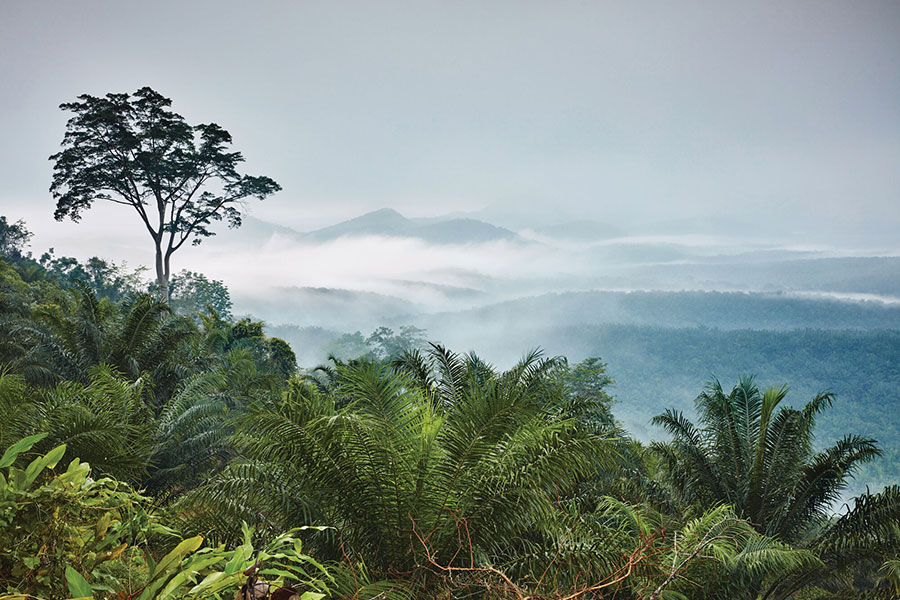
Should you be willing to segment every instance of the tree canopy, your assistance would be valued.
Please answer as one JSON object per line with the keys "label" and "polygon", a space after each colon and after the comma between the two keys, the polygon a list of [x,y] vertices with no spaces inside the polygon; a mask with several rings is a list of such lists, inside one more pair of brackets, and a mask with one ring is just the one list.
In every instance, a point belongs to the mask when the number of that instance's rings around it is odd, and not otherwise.
{"label": "tree canopy", "polygon": [[181,115],[171,111],[171,100],[146,86],[133,93],[110,93],[103,97],[81,94],[76,102],[62,103],[60,109],[74,113],[68,122],[60,151],[49,158],[54,161],[51,191],[57,204],[54,216],[58,221],[68,217],[75,221],[98,200],[129,206],[135,210],[154,242],[156,274],[161,301],[167,302],[171,255],[189,240],[195,245],[213,234],[211,224],[225,219],[231,228],[241,226],[240,202],[252,196],[261,200],[282,188],[270,177],[244,175],[237,171],[244,159],[241,153],[229,150],[233,137],[216,123],[189,125]]}
{"label": "tree canopy", "polygon": [[0,254],[12,258],[17,258],[21,255],[24,248],[27,245],[33,234],[26,228],[23,220],[19,220],[13,223],[8,222],[5,216],[0,216]]}

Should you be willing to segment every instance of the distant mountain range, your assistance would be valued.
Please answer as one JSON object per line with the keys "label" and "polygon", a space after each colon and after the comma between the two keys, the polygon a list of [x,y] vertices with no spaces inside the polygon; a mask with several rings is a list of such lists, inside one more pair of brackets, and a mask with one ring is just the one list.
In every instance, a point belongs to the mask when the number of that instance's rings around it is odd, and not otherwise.
{"label": "distant mountain range", "polygon": [[266,238],[275,234],[297,241],[322,243],[345,237],[375,236],[412,238],[435,244],[471,244],[504,241],[526,244],[532,243],[511,230],[476,219],[451,216],[444,218],[409,218],[392,209],[384,208],[327,227],[307,232],[303,232],[251,217],[245,218],[245,234],[257,238]]}
{"label": "distant mountain range", "polygon": [[[595,296],[561,296],[545,301],[526,300],[548,293],[642,290],[674,291],[685,290],[769,292],[900,304],[900,256],[834,256],[834,252],[729,239],[720,236],[628,235],[606,223],[587,220],[559,222],[514,231],[462,213],[428,218],[409,218],[387,207],[319,229],[305,232],[246,216],[242,229],[229,236],[227,251],[232,256],[236,246],[243,246],[246,256],[265,256],[267,270],[279,269],[280,288],[253,288],[246,278],[241,289],[232,288],[236,310],[255,314],[271,322],[316,325],[353,330],[418,315],[441,314],[496,305],[482,320],[486,326],[503,322],[503,313],[526,314],[539,321],[553,315],[588,323],[623,323],[724,327],[737,323],[753,328],[776,329],[793,325],[824,327],[825,320],[760,314],[746,322],[731,314],[719,321],[703,317],[705,310],[674,311],[671,305],[656,307],[663,317],[648,322],[644,313],[629,307],[641,296],[600,293]],[[383,239],[418,239],[422,245],[414,250]],[[332,278],[320,276],[334,265],[345,279],[337,286]],[[727,302],[738,314],[749,306],[737,295]],[[869,327],[844,314],[840,328]],[[780,304],[782,311],[809,306],[803,302]],[[519,298],[521,305],[497,304]]]}
{"label": "distant mountain range", "polygon": [[245,217],[242,232],[243,236],[261,240],[274,234],[298,241],[326,242],[345,237],[377,236],[415,238],[434,244],[472,244],[504,241],[525,244],[532,244],[543,240],[585,243],[607,240],[625,235],[621,229],[606,223],[589,220],[575,220],[521,228],[521,233],[476,217],[477,213],[453,213],[436,217],[416,218],[406,217],[394,209],[383,208],[322,228],[305,232],[249,216]]}

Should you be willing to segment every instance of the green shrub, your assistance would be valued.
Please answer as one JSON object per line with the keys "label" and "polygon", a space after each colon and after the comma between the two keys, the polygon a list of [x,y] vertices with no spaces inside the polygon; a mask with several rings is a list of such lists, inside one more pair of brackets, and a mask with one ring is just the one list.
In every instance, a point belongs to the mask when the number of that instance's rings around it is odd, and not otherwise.
{"label": "green shrub", "polygon": [[97,589],[113,591],[120,586],[105,568],[109,562],[120,558],[128,547],[145,542],[148,535],[167,530],[154,522],[146,507],[146,499],[125,484],[109,478],[92,479],[90,465],[75,458],[65,470],[55,470],[67,447],[63,444],[32,460],[23,468],[16,467],[32,447],[47,435],[38,434],[21,439],[7,449],[0,460],[0,547],[5,548],[0,558],[0,584],[10,595],[19,593],[52,598],[67,597],[66,570],[74,570],[95,582]]}

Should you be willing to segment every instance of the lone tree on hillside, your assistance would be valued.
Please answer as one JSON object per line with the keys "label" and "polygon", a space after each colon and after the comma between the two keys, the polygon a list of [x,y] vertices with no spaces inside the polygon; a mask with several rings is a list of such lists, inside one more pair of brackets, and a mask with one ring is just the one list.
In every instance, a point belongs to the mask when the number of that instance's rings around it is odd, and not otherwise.
{"label": "lone tree on hillside", "polygon": [[132,207],[139,215],[155,244],[155,268],[161,301],[168,302],[171,255],[191,238],[193,246],[214,233],[209,229],[212,222],[226,219],[232,229],[241,225],[240,203],[248,197],[264,198],[282,188],[269,177],[241,175],[236,168],[244,159],[241,153],[227,151],[233,139],[228,132],[214,123],[191,125],[170,109],[171,100],[145,86],[132,95],[111,93],[103,97],[80,95],[77,102],[60,104],[60,109],[75,113],[68,122],[61,151],[49,158],[54,162],[51,192],[57,204],[54,216],[59,222],[68,217],[77,222],[96,199]]}
{"label": "lone tree on hillside", "polygon": [[33,235],[25,226],[25,222],[21,219],[13,223],[7,221],[6,216],[0,216],[0,255],[15,259],[21,257],[24,250]]}

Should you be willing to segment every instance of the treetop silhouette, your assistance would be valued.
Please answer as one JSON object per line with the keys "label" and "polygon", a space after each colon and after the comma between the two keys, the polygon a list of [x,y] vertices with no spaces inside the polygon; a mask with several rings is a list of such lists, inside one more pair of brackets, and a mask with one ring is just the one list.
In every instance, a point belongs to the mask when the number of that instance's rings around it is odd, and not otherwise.
{"label": "treetop silhouette", "polygon": [[191,125],[170,109],[172,101],[146,86],[133,93],[110,93],[103,97],[81,95],[76,102],[62,103],[60,109],[74,113],[68,122],[60,152],[49,157],[54,162],[51,192],[57,204],[54,216],[60,221],[68,217],[77,222],[96,200],[101,200],[133,207],[155,243],[155,268],[161,301],[167,302],[171,255],[189,240],[195,245],[215,233],[209,228],[213,222],[225,219],[232,228],[241,226],[240,202],[249,197],[263,199],[282,188],[272,179],[264,176],[250,176],[239,173],[237,168],[244,159],[241,153],[228,151],[233,139],[227,131],[215,123]]}

